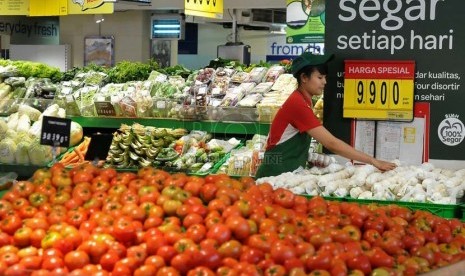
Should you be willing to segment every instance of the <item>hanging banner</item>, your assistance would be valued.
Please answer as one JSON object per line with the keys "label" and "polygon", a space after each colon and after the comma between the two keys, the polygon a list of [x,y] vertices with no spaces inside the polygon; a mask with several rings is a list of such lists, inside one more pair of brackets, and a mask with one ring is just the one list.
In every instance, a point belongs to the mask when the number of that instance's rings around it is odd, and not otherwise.
{"label": "hanging banner", "polygon": [[188,15],[204,17],[210,18],[223,19],[223,0],[185,0],[185,14]]}
{"label": "hanging banner", "polygon": [[286,39],[287,43],[313,43],[324,42],[326,9],[325,0],[287,0],[286,15],[286,21],[287,25],[286,30]]}
{"label": "hanging banner", "polygon": [[4,1],[0,1],[0,15],[28,15],[29,1],[30,0],[2,0]]}
{"label": "hanging banner", "polygon": [[[325,89],[324,124],[335,135],[348,142],[350,138],[350,119],[343,119],[343,99],[345,91],[344,82],[344,61],[369,59],[384,60],[415,60],[414,87],[414,101],[430,103],[431,118],[430,133],[430,159],[442,162],[452,160],[463,160],[462,167],[465,163],[465,125],[465,110],[462,105],[465,100],[465,36],[465,18],[460,11],[465,11],[465,0],[434,1],[400,1],[375,0],[371,1],[327,1],[327,24],[325,40],[326,52],[335,54],[335,59],[330,63],[328,83]],[[450,162],[450,166],[458,166],[462,162]]]}
{"label": "hanging banner", "polygon": [[29,0],[29,16],[54,16],[67,15],[68,11],[67,10],[68,0]]}
{"label": "hanging banner", "polygon": [[68,0],[68,14],[112,14],[114,10],[114,3],[106,2],[103,0]]}

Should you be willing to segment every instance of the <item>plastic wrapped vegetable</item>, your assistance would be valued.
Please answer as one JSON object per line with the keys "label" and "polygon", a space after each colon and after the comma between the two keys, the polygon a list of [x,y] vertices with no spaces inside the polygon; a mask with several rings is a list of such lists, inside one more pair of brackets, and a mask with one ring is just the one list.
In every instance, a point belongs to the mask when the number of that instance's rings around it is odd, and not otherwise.
{"label": "plastic wrapped vegetable", "polygon": [[34,108],[24,104],[21,104],[18,109],[19,116],[25,114],[29,117],[31,121],[37,121],[42,113],[38,110]]}
{"label": "plastic wrapped vegetable", "polygon": [[17,132],[28,132],[31,126],[31,121],[28,115],[24,114],[19,117],[18,122],[16,129]]}
{"label": "plastic wrapped vegetable", "polygon": [[7,125],[9,129],[17,130],[16,129],[18,124],[19,118],[19,114],[17,112],[10,115],[7,120]]}
{"label": "plastic wrapped vegetable", "polygon": [[16,164],[27,165],[30,163],[28,151],[31,146],[31,144],[29,140],[23,140],[25,141],[20,141],[16,146],[15,157]]}
{"label": "plastic wrapped vegetable", "polygon": [[4,138],[0,143],[0,163],[9,164],[14,164],[15,160],[16,144],[14,140],[10,138]]}
{"label": "plastic wrapped vegetable", "polygon": [[50,146],[40,145],[38,140],[35,140],[32,144],[28,151],[29,158],[32,165],[39,166],[44,166],[48,163],[53,159],[52,149]]}

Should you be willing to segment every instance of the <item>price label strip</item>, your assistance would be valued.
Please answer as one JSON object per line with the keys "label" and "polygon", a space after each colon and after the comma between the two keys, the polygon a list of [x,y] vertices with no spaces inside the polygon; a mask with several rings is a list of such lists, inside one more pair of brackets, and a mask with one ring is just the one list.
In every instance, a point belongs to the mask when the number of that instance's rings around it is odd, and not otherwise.
{"label": "price label strip", "polygon": [[415,61],[370,60],[345,60],[344,96],[343,103],[343,118],[353,118],[377,120],[390,120],[409,121],[413,120]]}
{"label": "price label strip", "polygon": [[96,101],[98,102],[94,102],[95,110],[96,108],[96,113],[100,116],[116,116],[116,112],[114,106],[110,103],[112,102],[104,101]]}
{"label": "price label strip", "polygon": [[69,147],[70,139],[71,123],[70,119],[61,118],[45,116],[43,118],[40,139],[40,145],[48,145],[56,147]]}

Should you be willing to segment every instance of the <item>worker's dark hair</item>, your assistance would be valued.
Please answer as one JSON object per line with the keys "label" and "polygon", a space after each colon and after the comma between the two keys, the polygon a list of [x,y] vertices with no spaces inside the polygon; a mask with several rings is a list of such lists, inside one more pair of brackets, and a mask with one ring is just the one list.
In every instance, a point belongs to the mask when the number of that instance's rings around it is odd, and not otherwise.
{"label": "worker's dark hair", "polygon": [[328,73],[328,67],[327,63],[323,63],[325,64],[313,65],[309,65],[304,67],[296,73],[293,75],[297,80],[299,87],[301,83],[301,81],[300,76],[303,74],[308,77],[310,77],[311,74],[316,71],[323,75],[327,75]]}

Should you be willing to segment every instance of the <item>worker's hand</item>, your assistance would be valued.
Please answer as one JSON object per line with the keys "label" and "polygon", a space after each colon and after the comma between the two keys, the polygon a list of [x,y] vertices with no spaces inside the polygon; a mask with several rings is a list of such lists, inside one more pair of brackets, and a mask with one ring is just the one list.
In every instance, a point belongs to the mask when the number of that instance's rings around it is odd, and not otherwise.
{"label": "worker's hand", "polygon": [[309,153],[309,156],[308,161],[315,166],[320,167],[326,167],[330,164],[335,162],[334,158],[328,156],[324,154],[313,153]]}
{"label": "worker's hand", "polygon": [[374,166],[380,170],[383,171],[388,171],[393,169],[397,167],[396,163],[388,162],[376,159],[373,159],[372,164]]}

